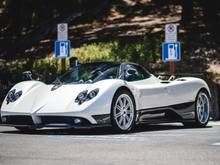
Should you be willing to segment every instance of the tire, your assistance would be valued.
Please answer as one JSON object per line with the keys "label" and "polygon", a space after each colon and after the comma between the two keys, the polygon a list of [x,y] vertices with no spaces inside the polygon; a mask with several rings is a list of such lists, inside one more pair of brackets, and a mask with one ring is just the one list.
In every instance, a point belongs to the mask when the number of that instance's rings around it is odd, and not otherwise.
{"label": "tire", "polygon": [[133,128],[135,124],[136,114],[136,108],[134,99],[130,92],[127,90],[123,89],[116,92],[115,96],[113,98],[111,109],[111,122],[113,127],[116,131],[121,133],[125,133],[129,132]]}
{"label": "tire", "polygon": [[196,97],[195,104],[195,122],[186,122],[182,124],[187,127],[204,127],[208,124],[209,120],[210,112],[210,99],[209,95],[207,91],[202,89],[202,90],[199,91]]}

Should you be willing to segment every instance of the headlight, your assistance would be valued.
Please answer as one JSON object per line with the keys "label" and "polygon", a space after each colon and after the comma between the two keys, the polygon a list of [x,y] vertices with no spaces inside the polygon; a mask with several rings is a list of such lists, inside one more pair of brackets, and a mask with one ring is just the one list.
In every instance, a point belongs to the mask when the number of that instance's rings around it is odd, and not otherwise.
{"label": "headlight", "polygon": [[88,90],[87,90],[80,92],[77,97],[76,96],[75,102],[80,104],[86,100]]}
{"label": "headlight", "polygon": [[89,100],[93,98],[98,94],[99,90],[98,88],[95,89],[89,92],[89,94],[87,96],[87,100]]}
{"label": "headlight", "polygon": [[14,90],[9,91],[7,96],[6,99],[7,104],[11,103],[9,102],[14,102],[22,95],[22,91],[20,91],[16,92],[16,89],[12,89]]}
{"label": "headlight", "polygon": [[99,90],[98,88],[97,88],[93,90],[88,93],[88,90],[86,90],[82,92],[79,93],[75,100],[76,103],[81,104],[86,101],[93,99],[98,94]]}

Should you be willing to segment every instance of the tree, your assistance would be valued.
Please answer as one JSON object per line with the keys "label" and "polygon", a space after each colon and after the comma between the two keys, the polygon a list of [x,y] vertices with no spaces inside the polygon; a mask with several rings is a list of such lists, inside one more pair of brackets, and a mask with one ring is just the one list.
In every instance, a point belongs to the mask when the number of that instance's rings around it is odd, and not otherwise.
{"label": "tree", "polygon": [[181,1],[182,9],[182,23],[188,25],[186,24],[190,24],[193,18],[193,13],[194,15],[193,10],[193,0],[183,0]]}

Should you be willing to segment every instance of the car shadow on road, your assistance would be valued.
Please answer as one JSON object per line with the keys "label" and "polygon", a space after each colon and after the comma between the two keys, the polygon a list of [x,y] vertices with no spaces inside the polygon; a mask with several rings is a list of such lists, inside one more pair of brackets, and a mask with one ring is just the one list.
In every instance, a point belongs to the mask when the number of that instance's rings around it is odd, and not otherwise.
{"label": "car shadow on road", "polygon": [[[0,133],[11,134],[19,134],[38,135],[82,135],[114,135],[125,134],[123,133],[119,133],[115,131],[112,127],[101,127],[99,128],[80,129],[68,128],[70,129],[64,128],[49,129],[47,128],[34,130],[26,131],[21,131],[14,129],[15,130],[5,131],[0,131]],[[143,132],[148,132],[165,131],[169,130],[188,129],[202,129],[200,128],[185,127],[179,124],[178,125],[172,124],[155,124],[151,125],[147,124],[140,124],[142,125],[137,125],[135,129],[126,134],[133,134]],[[207,126],[204,128],[212,128],[212,126]]]}

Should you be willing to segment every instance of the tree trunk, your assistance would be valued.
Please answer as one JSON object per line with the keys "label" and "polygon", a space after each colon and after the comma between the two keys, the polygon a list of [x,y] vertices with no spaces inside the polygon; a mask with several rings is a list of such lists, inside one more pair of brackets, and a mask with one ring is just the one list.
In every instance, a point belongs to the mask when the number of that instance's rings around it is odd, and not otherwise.
{"label": "tree trunk", "polygon": [[190,24],[193,18],[193,13],[194,15],[193,10],[193,0],[182,0],[181,4],[182,6],[182,23],[187,25]]}

